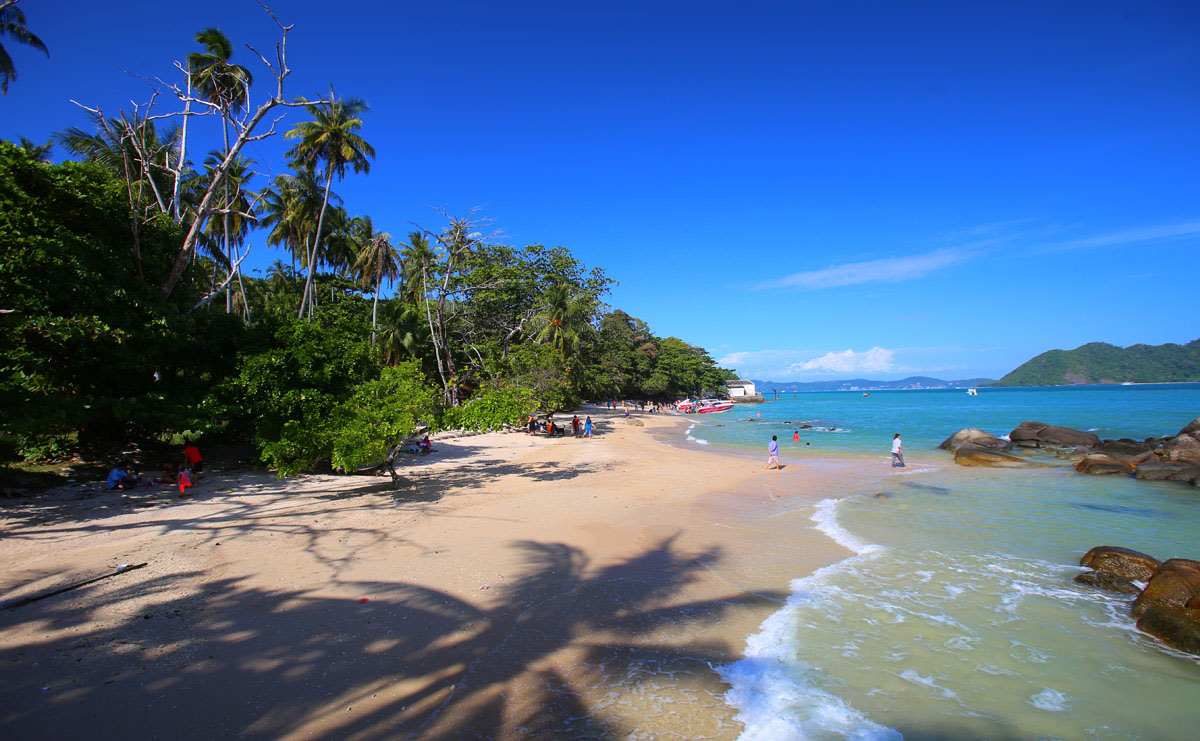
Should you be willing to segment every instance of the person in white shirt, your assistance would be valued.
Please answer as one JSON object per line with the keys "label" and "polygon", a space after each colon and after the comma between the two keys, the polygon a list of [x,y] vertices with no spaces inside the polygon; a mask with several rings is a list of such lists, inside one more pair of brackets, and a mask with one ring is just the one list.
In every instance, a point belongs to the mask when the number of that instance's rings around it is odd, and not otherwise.
{"label": "person in white shirt", "polygon": [[896,433],[894,436],[892,443],[892,468],[901,468],[905,467],[905,464],[902,451],[902,444],[900,434]]}

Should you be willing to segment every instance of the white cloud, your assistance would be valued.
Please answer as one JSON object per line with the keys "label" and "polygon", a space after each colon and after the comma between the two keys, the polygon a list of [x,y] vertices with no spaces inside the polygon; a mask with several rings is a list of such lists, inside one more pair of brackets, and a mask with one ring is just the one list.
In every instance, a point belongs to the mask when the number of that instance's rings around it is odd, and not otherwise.
{"label": "white cloud", "polygon": [[790,373],[815,372],[857,373],[862,372],[888,372],[896,370],[893,351],[878,347],[862,352],[856,352],[850,349],[840,352],[829,352],[817,358],[791,365],[786,371]]}
{"label": "white cloud", "polygon": [[775,280],[760,284],[755,288],[797,288],[810,290],[839,287],[872,282],[898,282],[921,277],[930,273],[965,261],[975,256],[980,251],[970,247],[948,247],[913,256],[880,259],[832,266],[822,269],[791,274]]}
{"label": "white cloud", "polygon": [[1094,248],[1134,244],[1200,235],[1200,222],[1189,222],[1179,224],[1154,226],[1059,242],[1048,245],[1050,251]]}

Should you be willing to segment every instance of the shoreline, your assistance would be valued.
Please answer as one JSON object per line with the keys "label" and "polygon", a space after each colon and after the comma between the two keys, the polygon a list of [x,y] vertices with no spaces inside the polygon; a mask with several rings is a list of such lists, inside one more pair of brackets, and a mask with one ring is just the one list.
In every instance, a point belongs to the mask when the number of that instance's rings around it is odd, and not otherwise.
{"label": "shoreline", "polygon": [[[118,564],[148,561],[146,569],[0,614],[0,654],[11,667],[1,685],[6,696],[22,699],[0,718],[0,726],[20,731],[136,730],[276,736],[487,733],[509,738],[543,732],[682,733],[689,736],[734,737],[740,730],[714,667],[741,659],[747,638],[787,599],[789,582],[852,555],[815,528],[808,515],[817,502],[888,476],[825,457],[791,464],[781,473],[763,471],[761,462],[713,451],[671,447],[658,440],[686,430],[687,418],[638,414],[645,427],[626,425],[617,413],[583,409],[601,424],[593,441],[497,433],[437,442],[440,451],[399,470],[414,485],[392,495],[388,481],[363,477],[308,476],[281,481],[245,471],[205,476],[194,499],[119,503],[88,500],[4,511],[0,555],[8,565],[0,591],[9,600]],[[229,693],[238,697],[216,722],[206,716]]]}

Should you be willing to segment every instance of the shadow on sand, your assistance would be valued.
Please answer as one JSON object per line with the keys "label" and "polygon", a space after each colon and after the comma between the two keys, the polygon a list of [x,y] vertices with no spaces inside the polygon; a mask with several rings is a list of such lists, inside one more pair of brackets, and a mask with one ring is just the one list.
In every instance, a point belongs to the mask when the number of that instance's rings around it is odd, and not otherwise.
{"label": "shadow on sand", "polygon": [[671,537],[629,559],[595,568],[576,548],[553,542],[518,542],[525,568],[471,602],[415,583],[345,583],[370,601],[246,587],[234,579],[211,581],[202,593],[179,596],[178,582],[191,574],[132,581],[118,595],[146,606],[139,614],[116,621],[95,618],[103,609],[98,593],[82,588],[84,608],[56,598],[0,613],[0,631],[23,622],[74,633],[32,645],[0,645],[2,707],[0,729],[7,738],[51,737],[81,732],[89,737],[276,737],[294,735],[368,738],[534,736],[610,738],[633,732],[595,702],[613,684],[634,691],[646,681],[666,681],[685,674],[719,694],[723,687],[710,666],[739,658],[722,643],[665,642],[658,636],[717,621],[743,606],[775,605],[783,594],[738,592],[710,600],[679,602],[679,592],[720,561],[720,552],[679,553]]}

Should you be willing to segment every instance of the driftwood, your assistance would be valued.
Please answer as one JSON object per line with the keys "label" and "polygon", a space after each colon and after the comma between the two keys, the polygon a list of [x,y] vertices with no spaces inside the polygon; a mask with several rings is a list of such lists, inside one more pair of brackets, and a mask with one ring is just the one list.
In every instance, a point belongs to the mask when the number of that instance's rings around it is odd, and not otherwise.
{"label": "driftwood", "polygon": [[0,609],[13,609],[76,589],[114,576],[145,567],[148,563],[144,562],[139,564],[124,565],[119,567],[114,571],[70,584],[59,588],[22,598],[0,602]]}

